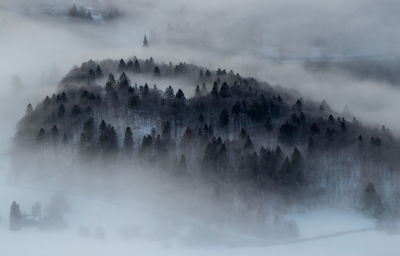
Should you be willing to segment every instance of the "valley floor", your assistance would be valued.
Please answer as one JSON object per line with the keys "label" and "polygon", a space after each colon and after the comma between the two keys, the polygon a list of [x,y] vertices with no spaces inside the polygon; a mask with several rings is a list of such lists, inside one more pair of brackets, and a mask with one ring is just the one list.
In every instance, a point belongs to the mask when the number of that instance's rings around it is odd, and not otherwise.
{"label": "valley floor", "polygon": [[[10,185],[2,181],[0,187],[0,214],[1,218],[0,229],[0,251],[2,255],[36,255],[45,256],[50,255],[131,255],[135,254],[144,255],[264,255],[326,255],[373,256],[377,255],[392,256],[400,255],[400,235],[390,235],[375,229],[375,224],[373,220],[367,219],[354,212],[342,210],[326,209],[294,215],[290,217],[298,223],[300,236],[297,240],[285,242],[277,242],[265,241],[229,231],[216,231],[208,228],[206,235],[210,240],[204,242],[204,237],[198,236],[204,243],[195,242],[189,243],[185,235],[192,225],[188,224],[186,228],[181,223],[178,231],[174,230],[177,222],[169,220],[169,216],[134,204],[129,205],[96,198],[81,197],[76,195],[67,195],[74,203],[70,212],[67,216],[68,227],[60,231],[43,231],[33,227],[11,232],[8,228],[8,211],[12,200],[17,200],[20,204],[23,212],[30,209],[30,205],[39,198],[46,202],[51,195],[50,191],[38,190]],[[225,240],[224,245],[219,245],[219,239]],[[241,241],[237,245],[234,241]],[[233,242],[227,245],[226,241]]]}

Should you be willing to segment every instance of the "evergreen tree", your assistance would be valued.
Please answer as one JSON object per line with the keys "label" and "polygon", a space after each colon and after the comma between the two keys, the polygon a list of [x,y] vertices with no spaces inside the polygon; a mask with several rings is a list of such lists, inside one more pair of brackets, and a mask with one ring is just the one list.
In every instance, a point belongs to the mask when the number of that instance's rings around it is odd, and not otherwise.
{"label": "evergreen tree", "polygon": [[96,78],[100,78],[104,76],[100,66],[98,64],[96,68],[96,72],[95,75],[96,73]]}
{"label": "evergreen tree", "polygon": [[127,67],[126,65],[127,70],[132,71],[134,70],[134,64],[132,60],[130,58],[127,63]]}
{"label": "evergreen tree", "polygon": [[121,59],[118,66],[118,70],[121,71],[125,71],[126,69],[126,64],[124,60],[122,59]]}
{"label": "evergreen tree", "polygon": [[160,70],[158,66],[157,65],[154,69],[154,75],[158,77],[160,76]]}
{"label": "evergreen tree", "polygon": [[22,224],[22,218],[20,208],[18,204],[14,201],[13,201],[11,206],[10,209],[10,230],[14,230],[13,231],[20,229]]}
{"label": "evergreen tree", "polygon": [[80,107],[78,106],[80,105],[75,105],[77,104],[73,105],[72,109],[71,110],[71,115],[72,117],[76,117],[80,115],[81,113],[82,112]]}
{"label": "evergreen tree", "polygon": [[219,96],[218,86],[217,82],[214,82],[211,92],[211,96],[212,95],[214,99],[219,99],[220,94]]}
{"label": "evergreen tree", "polygon": [[380,197],[376,191],[374,186],[371,182],[366,187],[364,191],[363,200],[364,206],[363,210],[367,215],[372,216],[378,218],[382,215],[383,211],[383,207],[382,202]]}
{"label": "evergreen tree", "polygon": [[295,147],[291,157],[292,172],[292,185],[299,186],[303,184],[304,180],[304,160],[302,155],[300,151]]}
{"label": "evergreen tree", "polygon": [[185,96],[182,90],[180,89],[179,89],[176,94],[176,99],[181,100],[185,100]]}
{"label": "evergreen tree", "polygon": [[139,73],[141,72],[139,71],[141,71],[139,62],[136,58],[134,64],[134,72]]}
{"label": "evergreen tree", "polygon": [[219,94],[221,97],[222,98],[228,98],[230,96],[229,87],[226,82],[224,82],[221,87],[219,93]]}
{"label": "evergreen tree", "polygon": [[118,88],[121,90],[128,90],[128,89],[130,86],[130,82],[128,78],[128,77],[125,72],[122,72],[119,78],[118,83]]}
{"label": "evergreen tree", "polygon": [[55,143],[57,142],[58,134],[58,129],[56,125],[53,125],[51,132],[53,142]]}
{"label": "evergreen tree", "polygon": [[40,144],[41,143],[45,141],[45,137],[46,133],[44,128],[41,128],[38,133],[37,136],[37,140]]}
{"label": "evergreen tree", "polygon": [[229,124],[229,112],[225,109],[223,109],[220,114],[219,117],[219,123],[221,127],[227,127]]}
{"label": "evergreen tree", "polygon": [[132,153],[133,149],[133,137],[132,132],[130,127],[127,127],[125,131],[124,140],[123,142],[124,146],[124,150],[130,155]]}
{"label": "evergreen tree", "polygon": [[195,91],[195,97],[200,97],[201,95],[200,87],[201,86],[197,85]]}
{"label": "evergreen tree", "polygon": [[165,97],[168,101],[169,100],[173,99],[175,95],[174,92],[173,88],[170,86],[168,86],[165,91]]}
{"label": "evergreen tree", "polygon": [[103,120],[100,125],[99,132],[100,133],[98,141],[99,148],[101,152],[105,155],[109,155],[111,156],[117,153],[118,151],[118,142],[116,133],[114,129],[111,125],[107,125]]}
{"label": "evergreen tree", "polygon": [[33,108],[31,104],[32,103],[29,103],[26,108],[26,115],[28,115],[32,113],[33,112]]}
{"label": "evergreen tree", "polygon": [[169,121],[167,121],[166,123],[165,121],[162,132],[162,137],[164,141],[169,142],[171,138],[171,126]]}

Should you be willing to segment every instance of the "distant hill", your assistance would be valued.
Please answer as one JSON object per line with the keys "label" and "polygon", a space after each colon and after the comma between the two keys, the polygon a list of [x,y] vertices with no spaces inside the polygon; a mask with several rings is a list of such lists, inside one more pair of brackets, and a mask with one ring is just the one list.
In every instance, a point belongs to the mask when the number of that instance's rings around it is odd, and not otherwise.
{"label": "distant hill", "polygon": [[[264,82],[223,69],[213,70],[185,63],[174,64],[156,63],[152,58],[143,60],[135,57],[121,60],[88,61],[70,71],[59,84],[58,91],[34,107],[28,104],[26,115],[19,122],[15,138],[16,152],[28,152],[32,150],[59,149],[68,148],[68,152],[85,161],[138,161],[181,176],[205,179],[222,184],[237,184],[264,192],[268,191],[285,195],[291,198],[306,197],[351,202],[352,206],[362,208],[369,207],[375,216],[380,214],[383,203],[387,209],[395,209],[400,200],[389,196],[399,192],[398,179],[400,144],[384,126],[379,128],[365,126],[355,118],[349,120],[332,111],[325,102],[318,103],[299,98],[281,88],[275,88]],[[177,82],[182,88],[171,85],[161,89],[156,85]],[[365,197],[371,197],[370,191],[380,196],[375,200],[365,202]]]}

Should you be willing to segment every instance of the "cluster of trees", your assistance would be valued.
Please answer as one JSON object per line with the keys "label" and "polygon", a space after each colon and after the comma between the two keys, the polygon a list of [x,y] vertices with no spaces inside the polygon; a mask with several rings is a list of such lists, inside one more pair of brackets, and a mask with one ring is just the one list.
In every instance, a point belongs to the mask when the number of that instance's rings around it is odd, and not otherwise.
{"label": "cluster of trees", "polygon": [[108,7],[104,9],[100,10],[96,10],[90,7],[82,6],[73,4],[69,9],[68,12],[68,16],[72,18],[76,18],[84,20],[89,20],[91,21],[96,19],[94,18],[100,18],[104,20],[107,20],[116,18],[120,16],[121,14],[119,10],[115,8],[112,8]]}
{"label": "cluster of trees", "polygon": [[[378,129],[364,126],[356,119],[349,120],[332,111],[326,103],[310,102],[251,78],[244,78],[234,72],[221,69],[214,71],[185,63],[173,64],[155,63],[152,58],[144,60],[134,58],[126,60],[96,62],[90,61],[71,71],[63,80],[59,92],[47,97],[35,107],[28,105],[26,114],[19,124],[16,140],[19,145],[66,146],[76,145],[80,155],[85,157],[104,156],[135,158],[141,157],[152,163],[162,162],[181,173],[192,174],[197,172],[208,177],[241,182],[249,181],[261,189],[274,187],[292,191],[309,186],[314,182],[310,174],[318,159],[327,155],[334,159],[336,152],[350,151],[355,159],[363,159],[394,168],[400,165],[394,156],[400,152],[400,145],[385,127]],[[133,83],[137,75],[146,76],[153,81],[174,77],[193,85],[193,97],[187,97],[182,89],[169,86],[162,90],[155,85]]]}
{"label": "cluster of trees", "polygon": [[66,226],[66,222],[64,218],[65,213],[69,211],[70,207],[64,196],[57,194],[52,197],[44,213],[43,212],[42,204],[39,202],[34,203],[29,214],[21,211],[20,206],[16,201],[13,201],[10,207],[9,224],[10,230],[14,231],[19,230],[24,227],[30,226],[34,226],[39,227],[45,229],[57,229],[62,228]]}

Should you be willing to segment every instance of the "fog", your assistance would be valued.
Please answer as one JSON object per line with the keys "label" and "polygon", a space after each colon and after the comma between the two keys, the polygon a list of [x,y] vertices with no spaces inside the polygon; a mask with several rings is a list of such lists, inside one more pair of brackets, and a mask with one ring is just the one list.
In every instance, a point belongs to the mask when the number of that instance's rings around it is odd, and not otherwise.
{"label": "fog", "polygon": [[[274,229],[274,216],[282,214],[282,222],[295,222],[298,227],[298,241],[288,244],[258,234],[254,224],[223,213],[230,211],[214,199],[213,189],[202,183],[188,187],[169,177],[161,176],[138,165],[133,173],[125,174],[106,182],[101,174],[95,177],[88,174],[89,181],[79,181],[79,175],[86,175],[84,170],[97,169],[103,172],[114,169],[133,169],[122,166],[103,166],[98,162],[88,167],[82,166],[69,156],[45,163],[34,162],[27,169],[25,179],[18,180],[9,173],[17,166],[13,160],[12,141],[17,123],[24,114],[27,103],[37,104],[46,96],[56,92],[59,81],[74,67],[88,60],[118,59],[136,56],[140,58],[153,57],[156,62],[191,63],[212,69],[223,68],[262,80],[316,102],[324,100],[336,111],[372,126],[386,125],[396,136],[400,133],[400,121],[398,117],[400,87],[380,80],[361,79],[342,69],[310,70],[303,65],[309,60],[323,60],[340,61],[359,58],[371,61],[385,59],[400,59],[399,2],[391,0],[378,1],[370,0],[336,1],[330,2],[311,0],[251,0],[247,1],[231,0],[202,1],[172,0],[54,1],[34,0],[30,1],[2,0],[0,4],[0,116],[2,123],[0,134],[0,236],[8,245],[0,244],[0,249],[7,255],[52,255],[62,249],[63,254],[129,255],[134,252],[149,255],[229,255],[376,255],[383,252],[387,255],[398,255],[400,249],[395,236],[374,230],[375,221],[349,209],[314,209],[311,213],[304,209],[279,209],[278,205],[264,206],[269,215],[269,228]],[[20,205],[22,210],[28,212],[35,202],[40,201],[47,210],[53,196],[65,197],[70,209],[65,212],[66,228],[55,231],[45,231],[32,228],[13,233],[8,230],[9,207],[15,199]],[[78,3],[100,9],[112,7],[117,9],[121,15],[109,20],[89,20],[72,19],[65,16],[71,6]],[[182,88],[187,96],[194,92],[195,85],[172,79],[156,83],[162,89],[171,84],[175,89]],[[361,232],[343,236],[339,235],[329,239],[308,241],[306,239],[353,230]],[[62,172],[54,177],[49,171],[74,169],[73,175],[69,176]],[[45,170],[40,178],[27,171],[41,168]],[[245,202],[233,202],[240,211],[246,209]],[[149,38],[149,48],[142,47],[143,35]],[[151,87],[153,82],[140,77],[135,82],[142,84],[147,81]],[[49,14],[48,8],[62,11]],[[227,196],[225,200],[235,201]]]}

